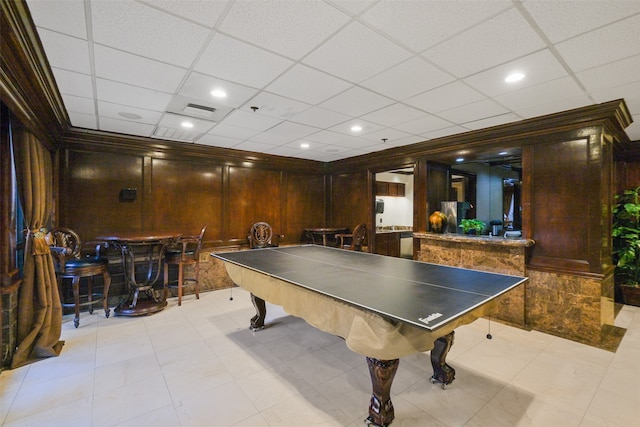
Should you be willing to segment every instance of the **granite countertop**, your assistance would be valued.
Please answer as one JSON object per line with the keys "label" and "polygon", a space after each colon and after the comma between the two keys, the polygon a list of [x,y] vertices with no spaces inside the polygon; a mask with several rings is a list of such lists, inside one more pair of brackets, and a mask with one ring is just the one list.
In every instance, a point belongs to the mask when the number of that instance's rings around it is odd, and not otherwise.
{"label": "granite countertop", "polygon": [[395,225],[393,226],[380,226],[376,227],[376,233],[389,233],[408,232],[412,232],[414,227],[410,226],[401,226]]}
{"label": "granite countertop", "polygon": [[428,232],[417,232],[412,235],[417,238],[464,243],[470,243],[482,245],[496,245],[516,247],[527,247],[535,245],[535,241],[530,239],[516,238],[508,238],[484,235],[476,236],[472,236],[460,234],[448,233],[443,234]]}

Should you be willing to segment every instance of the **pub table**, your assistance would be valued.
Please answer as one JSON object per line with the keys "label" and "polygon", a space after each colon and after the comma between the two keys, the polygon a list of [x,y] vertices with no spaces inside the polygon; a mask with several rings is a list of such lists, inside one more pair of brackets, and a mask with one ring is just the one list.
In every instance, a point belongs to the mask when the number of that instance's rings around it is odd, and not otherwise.
{"label": "pub table", "polygon": [[[166,299],[158,297],[153,286],[159,280],[164,253],[168,245],[181,236],[177,233],[171,232],[153,233],[133,232],[99,236],[95,240],[103,241],[106,248],[111,247],[120,252],[125,280],[128,287],[128,295],[118,304],[114,310],[115,315],[130,316],[135,316],[151,314],[162,310],[167,304]],[[144,278],[140,279],[136,274],[136,261],[145,263]]]}

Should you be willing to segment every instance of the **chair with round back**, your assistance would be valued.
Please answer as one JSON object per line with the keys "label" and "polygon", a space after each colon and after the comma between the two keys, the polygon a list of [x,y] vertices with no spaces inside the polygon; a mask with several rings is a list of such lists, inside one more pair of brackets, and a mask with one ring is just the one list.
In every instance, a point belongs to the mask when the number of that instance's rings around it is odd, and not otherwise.
{"label": "chair with round back", "polygon": [[[75,313],[74,324],[77,329],[79,325],[80,307],[88,306],[89,313],[93,314],[93,306],[102,301],[106,317],[110,317],[110,310],[108,306],[108,293],[111,282],[111,278],[108,269],[108,259],[99,255],[82,257],[82,241],[76,232],[66,227],[59,227],[52,230],[48,237],[55,264],[62,307],[74,307]],[[73,298],[73,303],[65,303],[64,279],[71,279]],[[103,275],[103,292],[94,294],[93,285],[93,276]],[[80,295],[80,278],[87,278],[87,294]]]}
{"label": "chair with round back", "polygon": [[[164,256],[164,297],[167,298],[168,294],[168,287],[178,288],[178,306],[181,306],[184,286],[194,286],[196,299],[199,299],[199,268],[199,258],[202,245],[202,241],[208,225],[204,224],[201,229],[199,235],[193,236],[183,236],[177,239],[176,244],[165,251]],[[178,265],[178,276],[176,286],[169,283],[169,265]],[[184,278],[184,265],[189,265],[193,266],[194,272],[192,277]]]}
{"label": "chair with round back", "polygon": [[352,233],[348,234],[342,233],[336,234],[336,238],[338,241],[338,247],[340,248],[358,251],[362,251],[362,247],[366,239],[367,227],[365,223],[357,224]]}
{"label": "chair with round back", "polygon": [[284,238],[284,236],[280,234],[274,234],[271,226],[265,222],[258,222],[253,224],[248,235],[249,245],[251,249],[257,248],[278,247],[280,240]]}

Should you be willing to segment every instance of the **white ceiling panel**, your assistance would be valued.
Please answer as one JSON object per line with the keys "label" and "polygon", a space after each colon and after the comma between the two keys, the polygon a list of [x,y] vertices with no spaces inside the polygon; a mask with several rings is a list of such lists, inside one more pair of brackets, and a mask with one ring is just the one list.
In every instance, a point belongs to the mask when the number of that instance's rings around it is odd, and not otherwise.
{"label": "white ceiling panel", "polygon": [[236,1],[220,27],[220,31],[269,50],[279,52],[290,58],[299,59],[327,38],[348,21],[349,17],[335,8],[323,2],[311,0],[307,1],[297,0],[264,0],[259,2],[251,1]]}
{"label": "white ceiling panel", "polygon": [[[267,152],[320,161],[330,161],[495,125],[624,98],[634,119],[640,117],[640,1],[541,1],[345,0],[188,1],[162,0],[27,0],[72,126],[137,135],[151,134],[181,141],[195,134],[160,125],[169,112],[185,113],[175,106],[186,102],[216,108],[215,112],[193,116],[219,122],[208,133],[196,138],[196,144],[229,148],[240,146],[250,151]],[[526,74],[524,80],[509,86],[504,83],[506,73],[517,70]],[[360,136],[354,136],[348,126],[358,121],[368,124]],[[225,89],[227,98],[211,98],[212,88]],[[302,140],[322,145],[305,150],[298,149]],[[631,139],[639,139],[637,123],[627,131]]]}
{"label": "white ceiling panel", "polygon": [[100,100],[145,109],[156,111],[164,111],[168,105],[171,99],[171,95],[161,92],[133,86],[102,79],[96,79],[97,94]]}
{"label": "white ceiling panel", "polygon": [[484,1],[466,2],[461,6],[458,2],[440,1],[425,2],[420,0],[405,1],[385,0],[377,4],[363,15],[363,20],[371,25],[384,31],[397,40],[416,51],[421,51],[447,39],[460,32],[512,6],[511,1]]}
{"label": "white ceiling panel", "polygon": [[59,90],[62,95],[72,95],[87,98],[94,98],[92,79],[91,75],[78,73],[56,68],[52,68],[53,73]]}
{"label": "white ceiling panel", "polygon": [[95,43],[106,45],[145,57],[184,67],[190,67],[210,33],[200,26],[143,4],[128,0],[122,0],[115,3],[110,1],[90,1],[91,8],[93,39]]}
{"label": "white ceiling panel", "polygon": [[87,39],[87,35],[84,4],[84,0],[71,0],[60,2],[41,0],[29,2],[29,9],[35,23],[42,28],[65,34],[83,39]]}
{"label": "white ceiling panel", "polygon": [[[316,104],[320,103],[352,86],[352,84],[306,66],[298,64],[289,70],[268,86],[266,87],[266,91],[307,103],[312,104]],[[314,82],[314,84],[309,84],[309,82]]]}
{"label": "white ceiling panel", "polygon": [[375,123],[378,123],[383,126],[393,127],[395,125],[417,119],[424,116],[424,112],[400,103],[395,103],[395,104],[385,107],[368,114],[361,116],[362,119]]}
{"label": "white ceiling panel", "polygon": [[319,107],[312,107],[296,115],[291,118],[292,121],[320,128],[327,128],[346,121],[352,118],[351,116],[339,113]]}
{"label": "white ceiling panel", "polygon": [[[347,135],[361,137],[366,135],[383,129],[383,127],[379,125],[359,119],[354,119],[347,122],[329,128],[329,130]],[[361,128],[360,132],[351,130],[353,126],[357,126]]]}
{"label": "white ceiling panel", "polygon": [[[564,68],[551,53],[547,48],[540,51],[512,61],[469,77],[463,80],[467,84],[482,93],[489,96],[494,96],[532,86],[548,81],[568,76],[568,74]],[[524,74],[524,78],[516,82],[509,83],[505,82],[505,78],[511,74],[516,72]]]}
{"label": "white ceiling panel", "polygon": [[87,41],[82,39],[77,38],[42,29],[39,33],[42,43],[47,52],[49,62],[51,66],[89,75],[91,71],[90,65],[89,50]]}
{"label": "white ceiling panel", "polygon": [[619,21],[615,26],[606,26],[599,29],[555,45],[559,52],[574,72],[577,72],[628,57],[640,54],[640,14]]}
{"label": "white ceiling panel", "polygon": [[[227,106],[235,108],[239,108],[258,93],[256,89],[234,83],[221,79],[195,72],[191,72],[188,77],[178,92],[179,95],[187,98],[198,99],[210,103]],[[223,97],[215,97],[210,93],[214,90],[223,90],[227,95]]]}
{"label": "white ceiling panel", "polygon": [[485,98],[482,94],[468,86],[458,81],[452,83],[410,98],[403,101],[407,104],[428,112],[435,113],[478,101]]}
{"label": "white ceiling panel", "polygon": [[321,104],[322,107],[341,113],[355,117],[360,116],[389,105],[394,102],[390,99],[382,96],[362,88],[355,86],[348,90]]}
{"label": "white ceiling panel", "polygon": [[360,82],[398,64],[412,55],[409,51],[399,46],[376,32],[357,22],[353,22],[309,55],[303,59],[304,63],[355,83]]}
{"label": "white ceiling panel", "polygon": [[424,52],[423,56],[429,60],[437,63],[445,69],[460,78],[476,73],[544,48],[545,44],[534,29],[530,27],[516,9],[512,9],[483,23]]}
{"label": "white ceiling panel", "polygon": [[553,44],[609,24],[634,14],[640,13],[640,1],[632,0],[581,1],[548,1],[528,0],[524,2],[524,7]]}
{"label": "white ceiling panel", "polygon": [[441,70],[426,62],[423,58],[418,57],[414,57],[361,83],[361,85],[374,91],[394,99],[404,99],[453,81],[455,78],[451,75]]}
{"label": "white ceiling panel", "polygon": [[220,34],[217,34],[211,41],[195,66],[195,70],[206,74],[255,88],[262,88],[282,73],[294,63],[290,60],[256,47]]}
{"label": "white ceiling panel", "polygon": [[172,93],[176,91],[184,77],[187,71],[186,69],[152,60],[128,53],[98,45],[95,45],[94,49],[95,65],[95,72],[97,77],[163,92]]}

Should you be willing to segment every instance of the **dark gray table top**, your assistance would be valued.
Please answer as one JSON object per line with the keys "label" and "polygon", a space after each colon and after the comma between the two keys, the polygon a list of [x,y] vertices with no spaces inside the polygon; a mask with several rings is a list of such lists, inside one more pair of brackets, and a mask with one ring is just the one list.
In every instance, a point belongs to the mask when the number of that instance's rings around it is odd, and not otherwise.
{"label": "dark gray table top", "polygon": [[527,278],[445,266],[399,258],[313,245],[304,245],[210,254],[215,257],[274,277],[382,315],[386,317],[432,331],[484,304],[524,282]]}

